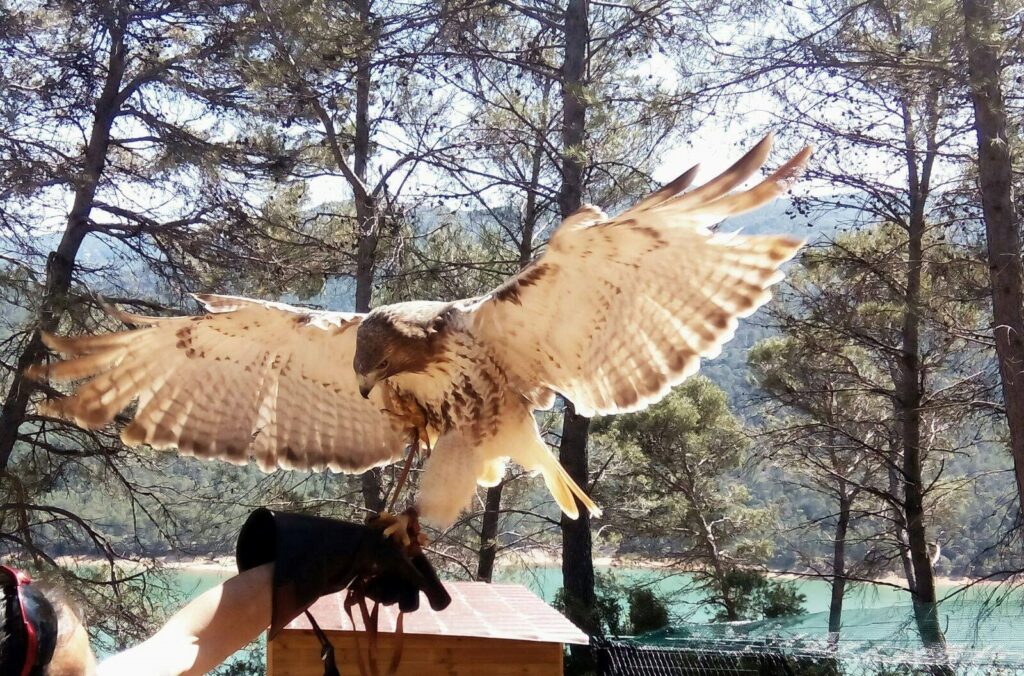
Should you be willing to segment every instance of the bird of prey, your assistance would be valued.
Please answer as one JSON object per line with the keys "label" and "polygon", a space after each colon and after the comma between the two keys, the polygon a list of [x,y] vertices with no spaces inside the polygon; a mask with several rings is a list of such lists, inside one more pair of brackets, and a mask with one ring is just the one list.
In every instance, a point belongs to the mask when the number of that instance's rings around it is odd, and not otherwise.
{"label": "bird of prey", "polygon": [[113,334],[45,338],[48,346],[68,359],[32,368],[33,377],[81,382],[72,395],[47,402],[51,411],[89,429],[104,425],[137,400],[133,419],[120,434],[125,442],[242,464],[253,458],[265,472],[279,467],[357,472],[396,461],[410,445],[429,448],[415,504],[421,518],[441,528],[451,524],[472,499],[476,487],[498,484],[510,459],[541,476],[560,508],[573,519],[579,515],[576,499],[593,514],[598,508],[560,465],[537,428],[533,411],[551,408],[559,393],[584,417],[635,411],[659,400],[732,337],[738,322],[769,299],[768,287],[782,278],[778,267],[794,255],[803,242],[789,236],[721,234],[708,229],[729,216],[751,211],[781,195],[811,154],[807,147],[751,189],[735,191],[763,165],[772,143],[768,136],[723,174],[688,192],[696,166],[614,218],[588,204],[566,218],[551,235],[545,254],[487,295],[450,302],[405,302],[375,308],[367,314],[315,311],[277,303],[227,296],[197,295],[206,313],[187,317],[146,317],[117,313],[134,329]]}

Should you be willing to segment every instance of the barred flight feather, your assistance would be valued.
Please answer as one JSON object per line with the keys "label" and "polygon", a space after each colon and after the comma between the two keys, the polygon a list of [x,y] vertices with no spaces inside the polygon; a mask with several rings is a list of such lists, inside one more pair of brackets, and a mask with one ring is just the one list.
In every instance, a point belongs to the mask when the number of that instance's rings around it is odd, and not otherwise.
{"label": "barred flight feather", "polygon": [[800,172],[811,152],[806,148],[750,189],[737,190],[762,167],[772,144],[768,136],[726,171],[694,190],[695,166],[616,217],[588,204],[567,218],[554,233],[543,256],[486,296],[452,302],[413,302],[383,306],[366,315],[323,312],[232,296],[198,295],[207,313],[193,317],[145,317],[110,309],[111,314],[136,329],[102,336],[45,337],[46,343],[67,360],[31,368],[30,376],[80,384],[72,395],[46,403],[49,411],[91,428],[102,426],[137,401],[133,420],[121,431],[125,443],[177,449],[183,454],[243,463],[253,458],[262,469],[305,468],[357,471],[396,460],[413,439],[434,445],[421,476],[418,502],[423,518],[445,527],[470,502],[476,485],[494,485],[501,481],[507,459],[540,473],[560,508],[574,519],[581,505],[596,515],[600,510],[553,457],[533,418],[533,410],[551,407],[556,392],[566,396],[584,416],[639,410],[663,397],[670,388],[698,370],[701,358],[714,358],[735,332],[739,321],[770,299],[770,287],[783,277],[779,269],[803,244],[793,237],[712,233],[710,227],[728,217],[756,209],[780,195]]}

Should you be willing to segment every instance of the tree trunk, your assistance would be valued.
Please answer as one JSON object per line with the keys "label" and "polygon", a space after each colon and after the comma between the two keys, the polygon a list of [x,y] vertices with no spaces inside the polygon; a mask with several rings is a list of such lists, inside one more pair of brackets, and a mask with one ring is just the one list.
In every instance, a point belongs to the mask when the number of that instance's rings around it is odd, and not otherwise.
{"label": "tree trunk", "polygon": [[[353,148],[353,172],[363,186],[367,186],[367,172],[370,153],[370,129],[369,106],[372,72],[370,60],[372,52],[370,0],[357,0],[356,4],[361,27],[366,33],[364,43],[356,62],[356,77],[355,118]],[[353,194],[357,225],[355,294],[355,312],[365,313],[370,311],[375,273],[379,221],[375,201],[370,195],[360,195],[361,191],[354,189]],[[381,468],[373,468],[363,473],[360,478],[362,494],[365,508],[374,513],[384,510],[385,504]]]}
{"label": "tree trunk", "polygon": [[891,518],[893,525],[893,532],[905,578],[912,594],[916,589],[916,579],[911,559],[907,534],[905,514],[903,499],[903,487],[899,468],[902,463],[900,455],[894,451],[888,470],[888,493],[890,497]]}
{"label": "tree trunk", "polygon": [[928,549],[925,523],[923,463],[922,452],[922,418],[921,411],[924,395],[924,386],[920,358],[920,299],[923,264],[923,238],[925,228],[923,198],[919,195],[909,220],[908,236],[906,304],[902,328],[903,351],[899,361],[900,377],[899,409],[903,448],[902,475],[907,538],[915,581],[912,597],[916,622],[925,647],[944,648],[945,642],[938,620],[938,611],[934,575]]}
{"label": "tree trunk", "polygon": [[[592,635],[598,635],[601,631],[596,611],[595,577],[592,554],[592,541],[588,513],[585,507],[577,501],[579,517],[572,520],[563,513],[560,522],[562,533],[562,569],[567,615],[580,629]],[[589,419],[575,414],[572,404],[566,401],[560,448],[560,461],[573,480],[586,490],[588,483],[588,467],[587,444],[589,432]],[[569,648],[574,660],[590,660],[590,652],[588,646],[574,646]]]}
{"label": "tree trunk", "polygon": [[[378,206],[373,196],[368,194],[361,195],[359,190],[354,190],[355,209],[357,222],[357,244],[355,310],[359,312],[368,312],[371,305],[373,284],[375,272],[379,222]],[[364,44],[364,50],[357,59],[356,70],[356,89],[353,152],[353,172],[363,186],[367,186],[367,175],[370,152],[370,128],[369,105],[371,82],[370,46]],[[369,0],[359,0],[360,22],[366,32],[372,31]]]}
{"label": "tree trunk", "polygon": [[[586,108],[581,92],[585,79],[585,66],[589,32],[586,0],[568,0],[564,15],[565,50],[562,71],[562,160],[559,205],[563,219],[581,207],[583,192],[583,174],[582,147],[584,143]],[[589,512],[577,501],[580,515],[574,520],[561,515],[563,584],[569,618],[590,635],[601,631],[596,613],[595,582]],[[564,414],[559,459],[569,474],[585,490],[588,486],[588,442],[589,419],[576,414],[571,404],[567,401]],[[592,660],[588,646],[571,646],[573,660],[582,666]]]}
{"label": "tree trunk", "polygon": [[92,126],[81,173],[75,187],[74,200],[66,221],[66,227],[57,249],[50,254],[47,263],[45,287],[37,317],[37,328],[18,359],[10,387],[0,413],[0,471],[6,471],[17,439],[20,427],[24,421],[33,384],[22,375],[28,366],[41,360],[47,352],[41,338],[41,331],[51,332],[56,330],[66,310],[67,296],[71,286],[74,266],[81,244],[89,230],[89,221],[100,179],[106,163],[111,129],[120,108],[121,85],[125,70],[125,50],[123,30],[120,25],[113,24],[108,27],[110,43],[106,74],[102,90],[95,103]]}
{"label": "tree trunk", "polygon": [[713,526],[707,519],[708,510],[705,501],[698,496],[695,485],[700,469],[692,465],[687,453],[681,451],[677,457],[683,468],[683,475],[674,488],[688,504],[690,514],[693,521],[690,527],[699,539],[696,549],[705,551],[703,565],[709,565],[713,588],[719,597],[710,600],[720,603],[724,610],[726,620],[731,622],[741,620],[736,604],[729,578],[732,568],[719,550]]}
{"label": "tree trunk", "polygon": [[733,595],[733,591],[729,579],[729,571],[715,542],[713,533],[701,515],[703,526],[702,532],[705,546],[712,564],[713,573],[720,596],[720,600],[725,611],[726,621],[732,622],[741,620]]}
{"label": "tree trunk", "polygon": [[[911,94],[904,95],[900,101],[904,124],[906,161],[908,174],[909,214],[906,223],[908,241],[906,258],[907,272],[901,333],[901,352],[898,360],[897,415],[900,425],[902,456],[901,480],[903,487],[903,512],[910,563],[913,573],[911,593],[916,622],[925,647],[944,650],[945,642],[939,623],[934,574],[928,550],[924,501],[926,489],[923,474],[923,428],[922,409],[925,397],[925,375],[921,364],[922,282],[924,267],[924,239],[926,228],[926,206],[930,193],[930,179],[937,151],[936,132],[939,115],[938,96],[943,84],[936,79],[924,94],[925,118],[919,125],[912,110]],[[919,140],[923,134],[925,146],[922,153]]]}
{"label": "tree trunk", "polygon": [[1018,526],[1024,506],[1024,267],[1021,260],[1021,245],[1013,202],[1012,183],[1012,164],[1007,134],[1007,120],[1001,83],[1002,68],[997,41],[1001,33],[1001,26],[994,17],[993,0],[964,0],[965,34],[971,96],[973,102],[978,151],[978,171],[987,241],[996,347],[1018,494]]}
{"label": "tree trunk", "polygon": [[851,502],[846,493],[846,485],[840,485],[839,512],[834,537],[830,603],[829,610],[829,641],[834,642],[838,640],[842,624],[842,614],[846,583],[846,567],[845,563],[846,541],[851,515]]}
{"label": "tree trunk", "polygon": [[495,486],[488,488],[486,493],[485,508],[482,521],[478,554],[478,566],[476,578],[479,581],[492,582],[497,550],[497,536],[502,492],[504,480]]}

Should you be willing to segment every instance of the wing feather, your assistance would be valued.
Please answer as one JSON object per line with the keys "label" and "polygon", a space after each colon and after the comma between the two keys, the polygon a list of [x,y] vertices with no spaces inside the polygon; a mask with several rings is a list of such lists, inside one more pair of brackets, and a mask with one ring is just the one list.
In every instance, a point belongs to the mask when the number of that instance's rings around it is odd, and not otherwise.
{"label": "wing feather", "polygon": [[661,398],[670,388],[699,369],[700,357],[713,358],[736,332],[737,318],[748,316],[771,297],[769,287],[781,279],[779,266],[794,255],[803,242],[788,236],[748,236],[712,233],[708,227],[728,217],[753,210],[780,196],[801,171],[811,152],[806,148],[749,190],[733,191],[755,174],[767,157],[772,143],[769,135],[724,173],[690,192],[681,192],[692,183],[695,167],[613,219],[589,205],[572,214],[554,233],[544,256],[484,298],[467,303],[475,332],[499,355],[514,384],[539,408],[550,404],[552,391],[565,395],[584,416],[637,410]]}
{"label": "wing feather", "polygon": [[137,400],[134,418],[121,432],[125,443],[178,449],[182,454],[244,463],[253,457],[261,468],[325,468],[356,472],[398,459],[407,439],[398,422],[381,411],[384,407],[379,391],[366,401],[359,394],[352,363],[356,331],[362,315],[311,311],[282,304],[225,296],[196,296],[209,313],[193,317],[148,317],[113,311],[118,318],[138,329],[97,336],[44,336],[47,345],[68,359],[31,368],[30,376],[61,382],[80,381],[72,395],[46,403],[48,410],[87,428],[102,427]]}

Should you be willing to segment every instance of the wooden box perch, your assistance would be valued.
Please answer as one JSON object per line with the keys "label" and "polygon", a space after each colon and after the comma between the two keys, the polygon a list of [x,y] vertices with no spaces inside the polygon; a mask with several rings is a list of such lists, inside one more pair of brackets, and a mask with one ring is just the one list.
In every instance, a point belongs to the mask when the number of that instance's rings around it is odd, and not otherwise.
{"label": "wooden box perch", "polygon": [[[560,676],[563,672],[563,644],[587,644],[587,635],[524,586],[475,582],[445,582],[453,603],[442,612],[433,612],[422,596],[420,609],[405,616],[401,664],[396,673],[400,676],[474,676],[485,674],[496,676]],[[319,644],[306,617],[301,615],[284,629],[267,647],[268,674],[272,676],[305,676],[322,673]],[[355,634],[351,623],[343,608],[344,593],[322,597],[310,610],[335,647],[338,667],[342,674],[357,674],[357,644],[365,657],[369,640],[365,633]],[[397,607],[380,607],[378,649],[380,669],[385,672],[395,649],[395,625],[398,614]],[[357,628],[363,629],[358,610],[354,608]]]}

